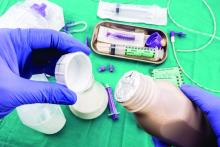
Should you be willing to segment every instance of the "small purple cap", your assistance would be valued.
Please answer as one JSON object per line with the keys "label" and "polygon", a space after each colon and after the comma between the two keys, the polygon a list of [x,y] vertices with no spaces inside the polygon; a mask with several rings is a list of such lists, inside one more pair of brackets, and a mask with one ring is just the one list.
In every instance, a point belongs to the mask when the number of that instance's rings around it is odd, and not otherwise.
{"label": "small purple cap", "polygon": [[111,63],[109,66],[109,70],[110,72],[114,72],[115,69],[113,65]]}
{"label": "small purple cap", "polygon": [[170,37],[174,37],[175,36],[175,32],[173,31],[170,32]]}
{"label": "small purple cap", "polygon": [[161,48],[162,46],[161,42],[162,38],[162,37],[158,32],[154,32],[156,33],[151,34],[148,39],[147,38],[145,45],[146,43],[146,46],[153,48],[157,48],[155,47]]}
{"label": "small purple cap", "polygon": [[32,5],[31,8],[37,11],[41,16],[45,17],[46,15],[46,10],[45,12],[47,5],[43,3],[40,5],[35,3],[35,4]]}
{"label": "small purple cap", "polygon": [[104,72],[106,69],[106,67],[104,66],[100,66],[98,70],[100,72]]}

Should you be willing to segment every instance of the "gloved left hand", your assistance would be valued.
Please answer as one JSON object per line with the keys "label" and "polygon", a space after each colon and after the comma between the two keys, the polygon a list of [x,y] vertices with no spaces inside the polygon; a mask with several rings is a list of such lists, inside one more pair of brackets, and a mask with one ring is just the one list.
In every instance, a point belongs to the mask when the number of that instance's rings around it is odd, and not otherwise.
{"label": "gloved left hand", "polygon": [[41,103],[66,104],[70,105],[75,103],[76,99],[76,94],[68,89],[64,86],[56,83],[40,82],[28,80],[32,74],[45,73],[53,75],[54,73],[55,65],[60,56],[64,54],[72,52],[81,51],[89,55],[90,49],[78,41],[66,34],[51,30],[39,29],[0,29],[0,118],[4,117],[12,111],[16,107],[24,104]]}

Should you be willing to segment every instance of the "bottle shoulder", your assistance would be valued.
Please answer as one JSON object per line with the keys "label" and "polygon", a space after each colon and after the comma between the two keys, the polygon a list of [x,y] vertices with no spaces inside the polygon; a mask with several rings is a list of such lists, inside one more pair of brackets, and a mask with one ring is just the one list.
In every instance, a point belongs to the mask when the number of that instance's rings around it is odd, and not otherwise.
{"label": "bottle shoulder", "polygon": [[183,93],[180,89],[173,84],[167,81],[161,80],[155,80],[155,84],[157,88],[157,89],[155,92],[157,93],[151,103],[151,108],[149,112],[150,113],[151,113],[154,115],[159,115],[165,119],[163,120],[168,120],[170,117],[170,119],[175,118],[185,121],[185,120],[189,120],[192,115],[195,116],[197,113],[195,106],[192,103]]}

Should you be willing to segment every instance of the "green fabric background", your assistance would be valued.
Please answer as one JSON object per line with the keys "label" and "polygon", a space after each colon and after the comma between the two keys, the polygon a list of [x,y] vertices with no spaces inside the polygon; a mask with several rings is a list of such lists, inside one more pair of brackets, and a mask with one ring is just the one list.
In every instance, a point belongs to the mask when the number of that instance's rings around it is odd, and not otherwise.
{"label": "green fabric background", "polygon": [[[115,122],[108,118],[108,110],[105,111],[102,116],[96,119],[88,121],[79,119],[72,114],[67,106],[62,106],[64,112],[67,120],[66,124],[62,131],[54,135],[45,135],[37,132],[22,125],[15,111],[5,118],[0,121],[0,147],[27,147],[31,146],[36,147],[41,147],[45,146],[50,147],[129,147],[153,147],[151,136],[147,134],[137,126],[133,115],[127,112],[118,104],[116,104],[120,113],[120,117],[119,121]],[[185,70],[197,81],[204,85],[214,88],[219,88],[220,78],[217,77],[220,75],[220,65],[219,61],[220,57],[220,43],[216,39],[210,46],[201,52],[191,53],[178,53],[178,57]],[[152,69],[156,68],[176,66],[170,43],[169,48],[168,58],[164,64],[158,66],[149,64],[123,60],[100,56],[94,53],[90,57],[93,64],[93,70],[97,81],[104,83],[108,83],[114,88],[120,77],[126,72],[130,70],[137,70],[148,75]],[[171,14],[176,20],[185,26],[206,32],[211,33],[213,29],[212,20],[209,12],[201,0],[190,0],[178,1],[176,0],[172,2]],[[85,33],[77,33],[72,36],[84,41],[87,33],[91,39],[94,26],[102,20],[96,16],[97,10],[98,0],[51,0],[64,8],[65,18],[66,21],[73,21],[85,20],[90,25]],[[187,38],[176,40],[176,47],[179,49],[190,49],[201,46],[207,42],[210,38],[187,32]],[[110,0],[113,2],[119,2],[137,4],[156,4],[165,7],[168,0]],[[163,31],[168,32],[172,30],[184,31],[177,27],[168,19],[168,26],[160,26],[137,24],[137,25],[162,29]],[[220,0],[207,0],[216,15],[217,25],[220,24],[220,13],[218,13],[220,4]],[[12,5],[19,0],[0,0],[0,16]],[[112,73],[107,72],[98,74],[97,69],[100,65],[107,65],[110,63],[115,65],[116,71]],[[220,31],[217,27],[217,35],[220,35]],[[185,78],[185,79],[186,84],[191,82]]]}

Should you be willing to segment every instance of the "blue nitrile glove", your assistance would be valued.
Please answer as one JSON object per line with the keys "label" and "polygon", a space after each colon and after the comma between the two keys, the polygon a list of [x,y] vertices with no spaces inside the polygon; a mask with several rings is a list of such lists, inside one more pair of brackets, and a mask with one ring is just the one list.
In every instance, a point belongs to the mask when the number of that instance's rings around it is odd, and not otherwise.
{"label": "blue nitrile glove", "polygon": [[65,87],[65,86],[54,83],[42,82],[28,80],[31,76],[33,74],[41,73],[54,74],[55,65],[60,56],[63,54],[71,52],[81,51],[87,54],[90,54],[90,49],[78,41],[72,38],[66,34],[51,30],[41,29],[0,29],[0,118],[2,118],[11,112],[16,107],[24,104],[41,103],[66,104],[74,104],[76,100],[76,94]]}
{"label": "blue nitrile glove", "polygon": [[202,110],[207,117],[208,120],[217,138],[218,144],[219,147],[220,147],[220,97],[218,97],[203,90],[197,87],[189,85],[182,85],[181,88],[182,92],[194,103]]}
{"label": "blue nitrile glove", "polygon": [[169,145],[168,145],[162,141],[157,138],[152,136],[153,144],[154,142],[154,147],[169,147]]}

